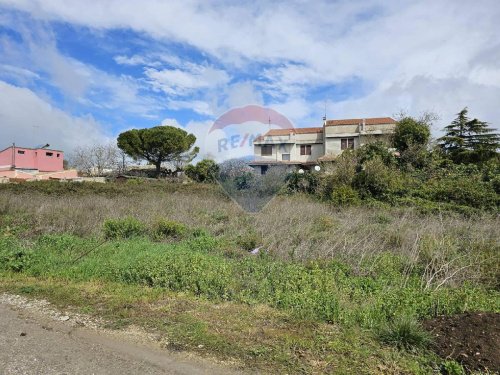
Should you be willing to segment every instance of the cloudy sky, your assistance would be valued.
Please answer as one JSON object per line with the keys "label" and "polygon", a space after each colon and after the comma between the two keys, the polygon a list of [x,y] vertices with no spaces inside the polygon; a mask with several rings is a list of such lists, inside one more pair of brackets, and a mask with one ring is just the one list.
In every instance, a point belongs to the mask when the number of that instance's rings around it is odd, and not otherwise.
{"label": "cloudy sky", "polygon": [[466,105],[472,115],[500,127],[500,5],[499,0],[359,1],[237,1],[155,0],[148,1],[122,0],[0,0],[0,149],[14,142],[28,146],[45,143],[69,150],[80,144],[113,139],[123,130],[165,124],[180,126],[201,135],[218,116],[233,107],[256,104],[272,107],[285,115],[298,127],[319,126],[326,106],[328,118],[391,116],[403,110],[416,115],[425,110],[435,111],[441,118],[435,125],[434,136]]}

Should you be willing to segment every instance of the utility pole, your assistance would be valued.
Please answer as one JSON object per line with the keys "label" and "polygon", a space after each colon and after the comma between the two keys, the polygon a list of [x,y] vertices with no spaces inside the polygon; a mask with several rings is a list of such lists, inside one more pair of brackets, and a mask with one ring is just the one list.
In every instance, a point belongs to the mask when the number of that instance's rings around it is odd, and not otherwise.
{"label": "utility pole", "polygon": [[12,146],[12,168],[15,169],[15,143],[13,143]]}

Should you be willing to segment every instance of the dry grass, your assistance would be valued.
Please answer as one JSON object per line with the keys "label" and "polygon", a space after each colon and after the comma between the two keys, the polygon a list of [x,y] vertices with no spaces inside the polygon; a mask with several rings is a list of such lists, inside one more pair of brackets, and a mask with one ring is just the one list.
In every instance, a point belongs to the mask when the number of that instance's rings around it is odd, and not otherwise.
{"label": "dry grass", "polygon": [[422,268],[422,284],[424,288],[433,288],[467,279],[488,278],[488,283],[499,279],[500,218],[492,215],[468,218],[453,213],[422,215],[410,208],[390,209],[359,207],[339,208],[298,195],[276,197],[258,214],[248,214],[220,192],[218,187],[198,189],[192,186],[187,186],[180,189],[132,189],[125,194],[76,194],[48,195],[35,189],[22,193],[4,190],[0,196],[0,214],[14,222],[26,220],[29,234],[36,235],[46,233],[71,233],[81,236],[100,235],[103,221],[108,218],[132,216],[148,224],[161,217],[180,222],[190,227],[203,228],[214,235],[223,237],[238,244],[238,239],[261,246],[279,258],[303,261],[318,259],[337,259],[348,263],[356,269],[367,261],[373,262],[373,267],[377,267],[377,255],[391,252],[402,257],[404,270],[409,273],[416,267]]}

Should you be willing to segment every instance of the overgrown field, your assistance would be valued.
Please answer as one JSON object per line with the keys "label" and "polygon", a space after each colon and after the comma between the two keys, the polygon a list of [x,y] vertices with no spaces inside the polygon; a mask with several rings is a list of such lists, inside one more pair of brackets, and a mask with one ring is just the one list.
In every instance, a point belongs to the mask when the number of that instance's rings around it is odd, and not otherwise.
{"label": "overgrown field", "polygon": [[[423,214],[408,208],[335,207],[302,195],[276,197],[261,213],[249,214],[242,211],[215,186],[196,184],[35,184],[0,186],[0,275],[1,289],[45,297],[60,305],[71,305],[84,311],[107,317],[119,325],[138,324],[156,332],[166,340],[170,348],[184,348],[254,366],[264,372],[313,373],[430,373],[454,365],[440,359],[428,349],[430,337],[420,326],[420,321],[440,315],[474,311],[500,312],[500,218],[490,213],[465,217],[457,213]],[[255,248],[261,248],[258,256],[248,253]]]}

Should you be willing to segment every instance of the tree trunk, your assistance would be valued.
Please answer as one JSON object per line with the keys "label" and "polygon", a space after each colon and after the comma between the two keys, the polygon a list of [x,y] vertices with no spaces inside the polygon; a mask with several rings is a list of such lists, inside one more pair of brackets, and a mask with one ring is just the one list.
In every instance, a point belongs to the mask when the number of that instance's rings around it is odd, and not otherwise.
{"label": "tree trunk", "polygon": [[156,169],[155,172],[155,177],[158,178],[160,177],[161,169],[161,161],[160,161],[156,163],[155,164]]}

